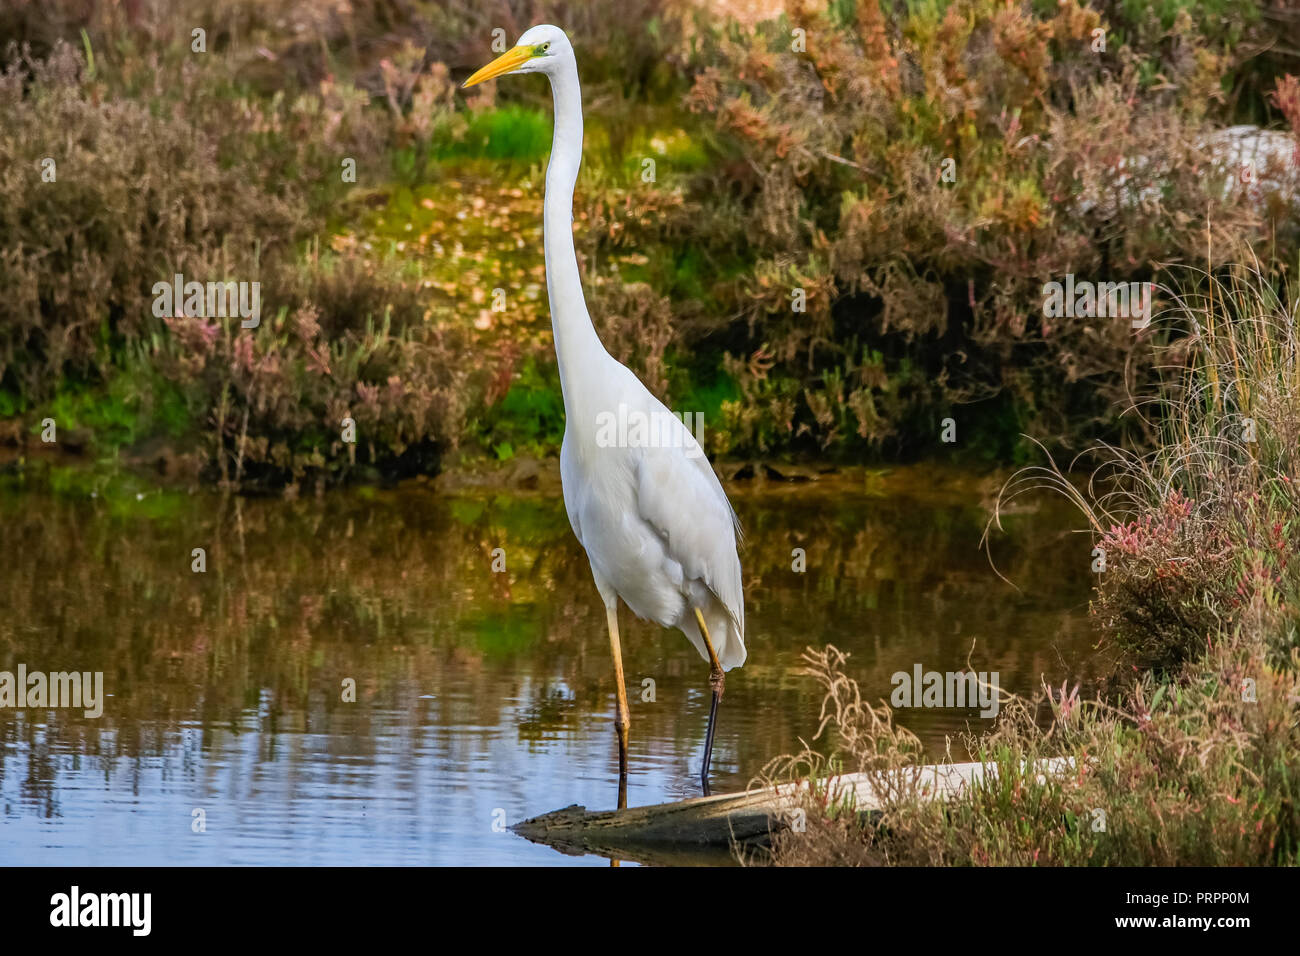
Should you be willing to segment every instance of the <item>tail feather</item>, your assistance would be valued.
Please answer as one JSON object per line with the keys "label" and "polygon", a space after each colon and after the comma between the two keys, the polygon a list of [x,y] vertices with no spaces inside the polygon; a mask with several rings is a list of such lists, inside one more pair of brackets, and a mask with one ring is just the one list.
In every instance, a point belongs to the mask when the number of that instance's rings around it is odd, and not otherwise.
{"label": "tail feather", "polygon": [[[704,613],[705,620],[709,633],[710,639],[723,670],[728,671],[743,664],[747,657],[747,650],[743,638],[734,622],[724,610],[717,608]],[[688,638],[704,660],[709,661],[709,654],[700,633],[693,610],[688,617],[679,623],[679,627]]]}

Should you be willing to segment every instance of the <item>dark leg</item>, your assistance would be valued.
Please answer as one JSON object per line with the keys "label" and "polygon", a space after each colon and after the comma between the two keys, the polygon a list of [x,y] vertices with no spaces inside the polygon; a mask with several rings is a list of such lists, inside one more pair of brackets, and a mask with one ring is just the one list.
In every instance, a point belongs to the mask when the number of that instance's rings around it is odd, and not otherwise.
{"label": "dark leg", "polygon": [[705,748],[701,776],[702,789],[705,796],[711,795],[709,783],[709,769],[715,729],[716,716],[719,699],[719,694],[716,690],[712,693],[712,698],[706,735]]}
{"label": "dark leg", "polygon": [[703,794],[708,797],[711,793],[709,783],[709,770],[716,723],[718,704],[723,694],[725,677],[708,632],[702,613],[697,607],[695,613],[700,630],[711,660],[710,681],[712,692],[712,698],[706,734],[705,748],[702,766],[701,779]]}

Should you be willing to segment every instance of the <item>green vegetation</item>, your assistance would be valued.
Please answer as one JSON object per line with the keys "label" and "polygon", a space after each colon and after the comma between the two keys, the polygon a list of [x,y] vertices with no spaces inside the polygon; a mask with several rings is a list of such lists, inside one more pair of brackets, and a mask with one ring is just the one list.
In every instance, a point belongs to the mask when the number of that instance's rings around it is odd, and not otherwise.
{"label": "green vegetation", "polygon": [[539,110],[521,107],[511,104],[499,109],[473,114],[459,137],[446,136],[434,139],[432,153],[437,159],[464,158],[481,158],[495,160],[513,160],[527,162],[542,162],[549,151],[551,138],[551,118]]}
{"label": "green vegetation", "polygon": [[535,456],[542,456],[558,447],[564,433],[564,416],[557,371],[554,365],[547,365],[544,373],[535,359],[529,358],[503,399],[490,409],[483,429],[497,458],[506,459],[523,450]]}
{"label": "green vegetation", "polygon": [[[1065,688],[1007,706],[997,729],[966,744],[999,767],[999,778],[940,806],[905,788],[890,795],[881,824],[864,829],[852,814],[809,814],[810,830],[777,843],[777,862],[1101,864],[1300,863],[1296,781],[1300,606],[1300,380],[1295,267],[1300,257],[1293,136],[1300,127],[1300,21],[1251,0],[1033,0],[790,0],[779,17],[754,24],[687,0],[600,0],[536,4],[575,36],[584,84],[588,147],[573,214],[591,312],[606,346],[673,407],[704,414],[712,454],[853,461],[926,457],[1023,464],[1104,442],[1096,482],[1085,495],[1053,465],[1025,470],[1006,496],[1047,483],[1078,503],[1106,560],[1092,610],[1111,678],[1078,697]],[[182,0],[171,5],[49,0],[0,8],[0,436],[6,481],[22,482],[46,417],[57,420],[61,447],[100,463],[139,462],[244,490],[430,474],[450,460],[554,455],[564,428],[545,297],[540,211],[551,111],[543,81],[460,90],[457,81],[489,57],[492,25],[524,21],[521,3],[358,0],[326,8],[282,0]],[[887,711],[863,704],[836,651],[810,656],[838,735],[826,756],[809,750],[772,768],[775,778],[808,778],[838,767],[879,773],[915,764],[920,750]],[[1095,281],[1157,283],[1154,322],[1046,314],[1043,286],[1069,274]],[[260,283],[261,322],[156,312],[153,287],[179,273],[192,280]],[[482,615],[460,637],[478,653],[511,655],[546,630],[535,606],[522,616]],[[139,490],[109,504],[123,519],[173,520],[183,499]],[[354,581],[356,617],[384,621],[367,596],[408,592],[389,569]],[[1248,122],[1267,128],[1271,145],[1246,169],[1221,130]],[[103,474],[52,469],[55,487],[80,495],[105,486]],[[449,511],[476,546],[489,542],[471,527],[500,504],[457,503]],[[1064,754],[1075,773],[1039,780],[1026,763]],[[890,601],[866,581],[854,600]],[[815,551],[848,534],[809,536]],[[951,418],[958,442],[939,439]]]}
{"label": "green vegetation", "polygon": [[[827,818],[810,805],[808,834],[787,834],[776,843],[776,860],[788,863],[1091,865],[1259,865],[1300,863],[1300,732],[1295,719],[1300,680],[1300,299],[1272,278],[1239,271],[1226,281],[1204,280],[1179,299],[1178,318],[1195,330],[1188,370],[1165,381],[1148,410],[1160,429],[1161,444],[1142,457],[1105,448],[1089,494],[1081,492],[1053,466],[1025,469],[1004,488],[1003,505],[1029,490],[1053,487],[1079,504],[1107,558],[1091,611],[1114,672],[1094,696],[1064,687],[1006,705],[993,731],[965,741],[971,752],[997,765],[998,775],[946,802],[930,801],[908,784],[889,793],[881,819],[864,828],[851,812]],[[823,712],[836,732],[828,756],[809,749],[769,768],[778,779],[818,777],[834,767],[883,775],[920,762],[916,738],[895,726],[889,707],[862,702],[843,655],[832,648],[808,655],[811,671],[828,692]],[[1071,773],[1039,776],[1033,762],[1060,755],[1073,760]]]}
{"label": "green vegetation", "polygon": [[[1293,173],[1263,162],[1250,189],[1223,189],[1233,170],[1213,131],[1231,123],[1300,123],[1295,24],[1244,0],[1005,4],[997,0],[791,2],[777,20],[741,22],[685,0],[545,5],[576,37],[584,85],[588,145],[574,213],[591,310],[606,345],[673,407],[705,414],[710,453],[851,460],[932,456],[1020,462],[1033,453],[1025,432],[1054,449],[1078,448],[1097,438],[1149,445],[1155,436],[1122,408],[1157,377],[1155,354],[1185,332],[1158,327],[1135,334],[1125,321],[1044,317],[1042,285],[1071,273],[1104,281],[1169,281],[1168,263],[1203,262],[1215,276],[1254,247],[1270,268],[1297,254]],[[561,433],[541,256],[540,197],[550,134],[549,96],[542,80],[461,91],[456,82],[489,55],[487,24],[518,22],[513,3],[356,2],[317,19],[302,4],[193,0],[149,10],[56,0],[0,13],[0,284],[0,441],[28,446],[44,414],[67,418],[102,455],[166,440],[184,469],[240,488],[427,472],[450,460],[555,454]],[[154,317],[152,285],[178,273],[202,281],[259,281],[265,318],[255,331],[227,318]],[[206,53],[194,51],[193,24],[206,24]],[[955,445],[938,439],[945,418],[958,424]],[[359,428],[355,446],[339,438],[347,417]]]}

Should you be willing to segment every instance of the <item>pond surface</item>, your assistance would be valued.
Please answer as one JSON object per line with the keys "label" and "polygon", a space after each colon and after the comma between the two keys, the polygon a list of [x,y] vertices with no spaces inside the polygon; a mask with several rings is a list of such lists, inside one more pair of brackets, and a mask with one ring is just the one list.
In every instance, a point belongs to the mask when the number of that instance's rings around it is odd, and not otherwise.
{"label": "pond surface", "polygon": [[[604,859],[564,856],[501,827],[575,802],[593,809],[614,807],[617,791],[613,682],[603,609],[557,493],[439,495],[426,485],[340,491],[293,501],[122,487],[119,481],[9,479],[0,495],[0,671],[102,671],[106,699],[99,719],[72,709],[0,707],[0,864],[596,864]],[[831,643],[852,654],[847,665],[869,699],[889,698],[896,671],[977,669],[999,671],[1002,688],[1030,695],[1041,681],[1088,680],[1093,657],[1088,622],[1090,540],[1069,531],[1080,519],[1050,502],[1007,518],[992,547],[997,566],[1020,590],[1001,581],[978,546],[997,479],[916,467],[799,484],[735,482],[728,488],[744,525],[749,661],[728,676],[713,759],[714,792],[743,789],[769,760],[815,734],[821,694],[800,669],[803,648]],[[708,704],[707,668],[682,635],[634,620],[624,607],[622,636],[632,712],[628,804],[647,804],[696,795]],[[960,731],[990,726],[975,710],[905,709],[897,715],[937,756]],[[205,548],[206,572],[192,571],[194,548]],[[794,548],[806,551],[806,572],[792,571]],[[496,548],[504,549],[505,573],[491,570]],[[343,700],[345,681],[355,681],[355,703]]]}

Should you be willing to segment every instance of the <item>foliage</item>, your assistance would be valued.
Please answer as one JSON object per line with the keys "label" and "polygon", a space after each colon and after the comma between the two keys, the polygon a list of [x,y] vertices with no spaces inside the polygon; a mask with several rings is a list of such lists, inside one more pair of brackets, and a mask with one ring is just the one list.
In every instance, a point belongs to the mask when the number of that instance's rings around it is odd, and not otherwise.
{"label": "foliage", "polygon": [[[861,770],[882,781],[883,814],[864,829],[853,814],[809,814],[809,833],[781,837],[775,859],[789,863],[1089,865],[1294,865],[1300,861],[1300,815],[1293,769],[1300,755],[1300,536],[1297,532],[1300,408],[1296,340],[1300,299],[1273,278],[1241,268],[1230,282],[1209,280],[1177,297],[1178,316],[1192,328],[1190,369],[1166,381],[1144,413],[1154,416],[1163,442],[1147,456],[1100,448],[1105,462],[1086,490],[1078,490],[1056,467],[1026,469],[1005,487],[1000,507],[1044,483],[1063,492],[1081,507],[1107,556],[1092,609],[1103,643],[1112,649],[1115,673],[1097,697],[1045,687],[1037,699],[1006,702],[994,730],[967,740],[970,751],[996,766],[997,773],[945,802],[928,800],[920,790],[915,739],[892,725],[892,712],[863,703],[838,651],[809,652],[810,670],[826,690],[825,721],[838,729],[835,757],[809,750],[773,765],[775,776],[815,777],[832,765]],[[1067,772],[1040,773],[1035,763],[1051,756],[1069,760]]]}
{"label": "foliage", "polygon": [[[1128,396],[1152,382],[1166,330],[1133,331],[1125,320],[1047,317],[1042,286],[1069,273],[1104,281],[1162,281],[1168,262],[1204,261],[1215,276],[1248,242],[1266,235],[1268,264],[1291,261],[1296,248],[1292,167],[1270,159],[1249,189],[1231,187],[1233,154],[1215,130],[1237,120],[1300,125],[1300,98],[1283,43],[1295,25],[1243,0],[1006,4],[996,0],[792,2],[780,18],[754,23],[682,0],[583,3],[186,0],[166,6],[53,0],[12,4],[0,15],[0,283],[0,415],[18,420],[3,433],[29,436],[58,393],[146,392],[152,363],[182,398],[206,475],[242,483],[337,479],[362,464],[394,475],[437,466],[445,454],[554,453],[560,432],[544,415],[512,432],[502,400],[542,409],[558,400],[539,248],[542,169],[549,142],[549,96],[537,78],[460,92],[455,81],[485,59],[495,26],[511,34],[542,18],[564,23],[579,42],[587,123],[586,162],[575,205],[576,235],[592,312],[606,345],[671,406],[708,414],[707,450],[722,455],[909,456],[954,453],[937,438],[947,417],[958,423],[958,455],[1023,461],[1028,430],[1052,447],[1075,447],[1096,436],[1153,442],[1149,426],[1118,415]],[[265,319],[261,331],[154,318],[151,288],[178,272],[201,280],[260,281]],[[89,436],[107,447],[148,439],[158,423],[143,421]],[[335,439],[346,416],[366,425],[351,451]],[[193,51],[193,25],[206,25],[206,54]],[[57,160],[57,182],[41,180],[45,157]]]}
{"label": "foliage", "polygon": [[[1170,4],[1161,10],[1168,22],[1156,32],[1146,12],[1110,4],[1112,20],[1073,0],[1027,8],[991,0],[896,4],[865,0],[849,6],[791,2],[783,19],[709,34],[687,105],[713,121],[738,163],[712,170],[706,191],[734,202],[718,241],[740,246],[756,266],[731,301],[747,323],[744,358],[729,365],[747,398],[733,421],[736,444],[762,448],[776,437],[816,439],[821,446],[934,448],[930,421],[949,409],[964,427],[977,423],[981,409],[1034,409],[1036,432],[1051,444],[1082,445],[1089,435],[1115,435],[1125,398],[1150,381],[1153,338],[1113,318],[1048,318],[1042,286],[1071,274],[1097,281],[1163,281],[1162,263],[1204,259],[1208,243],[1214,269],[1253,237],[1268,235],[1283,260],[1296,248],[1292,207],[1269,197],[1294,195],[1294,176],[1282,169],[1269,189],[1235,189],[1212,123],[1229,118],[1221,91],[1259,39],[1258,16],[1230,20],[1250,4]],[[802,314],[791,303],[797,289],[807,301]],[[1011,403],[982,404],[997,394]]]}

